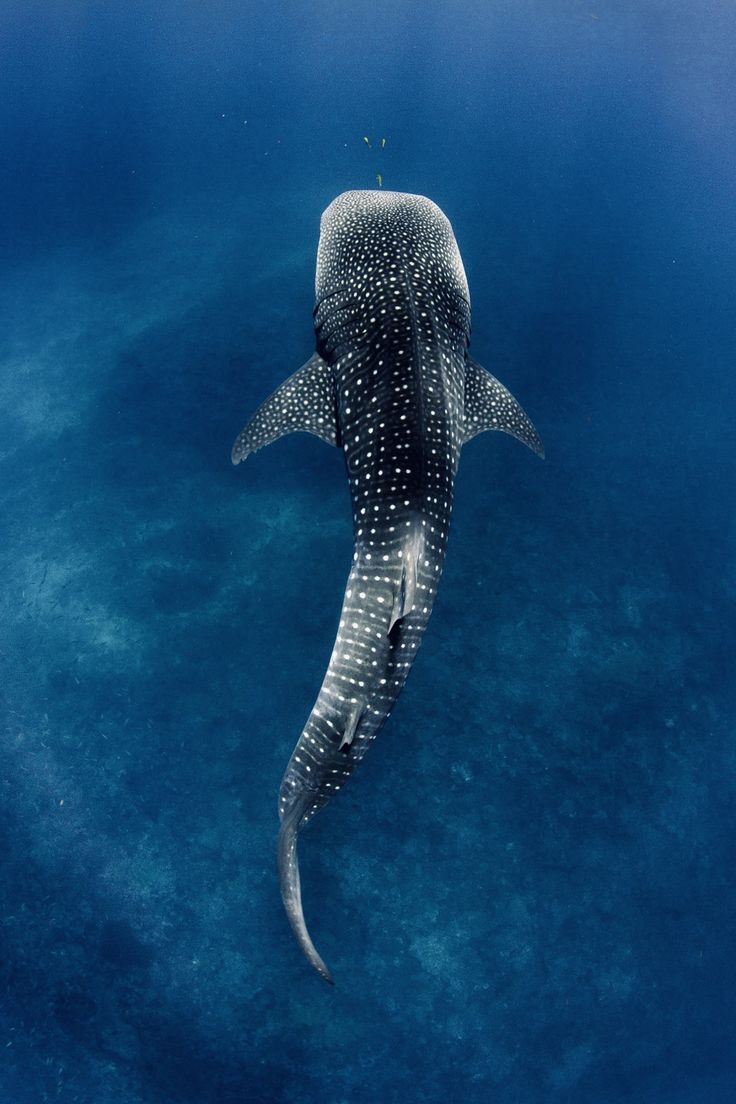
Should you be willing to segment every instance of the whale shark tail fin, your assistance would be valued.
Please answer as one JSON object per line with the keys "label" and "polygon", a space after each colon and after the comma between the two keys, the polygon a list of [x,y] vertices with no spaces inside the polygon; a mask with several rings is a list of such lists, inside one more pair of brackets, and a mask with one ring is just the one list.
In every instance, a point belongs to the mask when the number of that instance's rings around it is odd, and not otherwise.
{"label": "whale shark tail fin", "polygon": [[291,927],[298,942],[307,959],[317,972],[330,984],[334,984],[330,971],[317,951],[308,932],[303,913],[297,852],[297,841],[300,824],[309,801],[309,795],[305,795],[304,799],[295,801],[291,809],[285,814],[281,824],[278,842],[278,861],[281,895]]}

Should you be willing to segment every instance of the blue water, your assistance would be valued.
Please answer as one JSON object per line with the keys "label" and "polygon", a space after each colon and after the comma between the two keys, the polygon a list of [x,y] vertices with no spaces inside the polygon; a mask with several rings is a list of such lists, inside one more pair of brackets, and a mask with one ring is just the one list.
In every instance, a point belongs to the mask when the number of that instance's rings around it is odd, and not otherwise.
{"label": "blue water", "polygon": [[[4,2],[0,16],[0,463],[0,794],[0,1101],[4,1104],[384,1104],[730,1104],[736,1098],[734,636],[736,165],[736,22],[728,0],[457,0],[453,3],[239,2]],[[510,438],[485,433],[463,452],[447,566],[426,640],[395,712],[359,773],[304,834],[301,847],[306,919],[338,983],[330,990],[302,960],[280,905],[274,860],[277,785],[328,661],[351,555],[350,509],[340,453],[299,434],[232,469],[229,448],[254,406],[312,352],[312,284],[320,211],[343,189],[374,186],[380,172],[385,187],[430,195],[453,221],[473,298],[473,351],[525,404],[548,448],[544,464]]]}

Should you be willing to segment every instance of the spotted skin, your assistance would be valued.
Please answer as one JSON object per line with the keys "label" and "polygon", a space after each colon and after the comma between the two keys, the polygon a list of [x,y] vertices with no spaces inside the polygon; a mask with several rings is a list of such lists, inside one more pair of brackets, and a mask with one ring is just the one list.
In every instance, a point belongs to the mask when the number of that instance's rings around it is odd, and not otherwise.
{"label": "spotted skin", "polygon": [[354,547],[336,641],[320,693],[286,769],[280,790],[279,864],[282,896],[293,930],[308,959],[324,978],[332,980],[306,929],[302,910],[296,847],[298,830],[341,789],[386,721],[412,665],[431,611],[445,556],[456,472],[463,442],[484,429],[503,429],[544,455],[537,433],[517,402],[500,383],[467,356],[470,327],[469,292],[460,254],[449,221],[436,205],[422,196],[360,190],[339,195],[323,213],[317,259],[315,323],[316,354],[262,405],[234,443],[233,463],[287,432],[301,428],[343,448],[353,507]]}

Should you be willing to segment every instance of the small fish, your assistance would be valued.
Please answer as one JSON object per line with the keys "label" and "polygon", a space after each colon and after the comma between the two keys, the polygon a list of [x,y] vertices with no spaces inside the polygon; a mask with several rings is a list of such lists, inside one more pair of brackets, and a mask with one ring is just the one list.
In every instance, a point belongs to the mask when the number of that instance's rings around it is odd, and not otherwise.
{"label": "small fish", "polygon": [[382,176],[381,174],[377,174],[376,179],[378,186],[379,189],[382,188]]}
{"label": "small fish", "polygon": [[368,137],[364,135],[363,140],[364,142],[368,148],[372,148],[371,143]]}
{"label": "small fish", "polygon": [[386,142],[386,138],[384,137],[385,138],[381,138],[381,144],[380,142],[381,149],[385,148]]}

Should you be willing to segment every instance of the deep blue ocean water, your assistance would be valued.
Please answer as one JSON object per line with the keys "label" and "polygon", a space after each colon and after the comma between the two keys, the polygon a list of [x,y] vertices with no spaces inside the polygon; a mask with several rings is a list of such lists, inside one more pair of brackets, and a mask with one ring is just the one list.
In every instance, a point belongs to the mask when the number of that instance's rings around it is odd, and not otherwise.
{"label": "deep blue ocean water", "polygon": [[[727,0],[515,0],[430,2],[24,2],[5,0],[0,10],[0,573],[0,1101],[4,1104],[384,1104],[730,1104],[736,1097],[736,755],[734,745],[736,222],[736,15]],[[385,187],[428,194],[453,221],[473,300],[473,351],[524,403],[548,447],[544,464],[507,436],[483,434],[463,452],[447,564],[427,637],[397,708],[359,773],[304,834],[300,850],[307,922],[338,983],[330,990],[303,961],[281,908],[274,859],[278,781],[320,685],[333,640],[352,548],[349,501],[340,453],[301,433],[232,469],[229,448],[253,408],[312,352],[313,271],[320,212],[343,189],[375,186],[379,172]]]}

